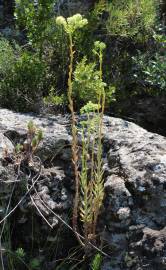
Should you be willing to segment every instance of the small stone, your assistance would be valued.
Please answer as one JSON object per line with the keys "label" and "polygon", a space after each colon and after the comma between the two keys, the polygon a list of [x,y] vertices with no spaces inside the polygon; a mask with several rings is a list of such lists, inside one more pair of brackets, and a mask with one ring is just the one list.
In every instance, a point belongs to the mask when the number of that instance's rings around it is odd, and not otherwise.
{"label": "small stone", "polygon": [[127,207],[123,207],[125,208],[120,208],[117,213],[120,220],[122,220],[126,219],[130,217],[130,209]]}

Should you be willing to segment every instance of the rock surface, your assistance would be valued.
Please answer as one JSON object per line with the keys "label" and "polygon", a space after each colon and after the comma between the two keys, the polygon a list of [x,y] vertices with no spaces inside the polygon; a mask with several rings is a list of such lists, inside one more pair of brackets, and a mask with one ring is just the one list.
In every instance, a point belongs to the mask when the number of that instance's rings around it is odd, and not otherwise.
{"label": "rock surface", "polygon": [[[166,234],[165,230],[166,226],[166,139],[159,135],[150,133],[136,125],[122,120],[105,117],[105,122],[106,130],[104,138],[104,143],[107,147],[107,162],[106,171],[108,175],[106,179],[105,186],[106,195],[105,202],[105,224],[109,230],[106,233],[108,239],[108,235],[111,236],[109,242],[113,248],[112,255],[115,259],[115,269],[119,261],[119,269],[166,269],[166,242],[165,240]],[[119,253],[119,259],[117,256]]]}
{"label": "rock surface", "polygon": [[140,97],[132,97],[125,102],[124,101],[119,104],[116,105],[117,107],[116,111],[118,112],[118,108],[121,108],[122,112],[121,111],[122,118],[126,116],[126,120],[130,119],[130,121],[134,122],[144,128],[151,132],[156,132],[161,135],[166,136],[166,100],[164,95],[162,96],[155,96],[155,95],[151,97],[145,95],[145,96],[138,98]]}
{"label": "rock surface", "polygon": [[[98,230],[102,233],[104,243],[107,247],[105,252],[109,253],[112,259],[104,259],[102,270],[166,270],[166,138],[156,134],[150,133],[135,124],[116,118],[112,118],[105,116],[104,121],[103,148],[103,156],[105,183],[105,197],[102,212],[98,223]],[[32,241],[30,231],[32,218],[34,223],[34,234],[33,239],[36,244],[47,241],[51,243],[57,242],[59,255],[64,253],[65,245],[67,250],[72,247],[71,233],[61,223],[53,213],[54,212],[59,215],[68,223],[72,206],[73,190],[73,178],[70,147],[71,141],[69,116],[38,116],[14,113],[4,109],[0,109],[0,157],[2,161],[4,145],[11,153],[13,150],[13,145],[19,142],[23,142],[26,137],[26,128],[29,120],[33,120],[35,124],[43,130],[44,134],[44,139],[36,154],[39,156],[43,164],[40,177],[35,186],[37,193],[33,190],[30,196],[28,194],[21,204],[19,209],[13,214],[15,219],[14,224],[15,234],[13,247],[17,248],[24,238],[23,245],[26,248]],[[6,198],[6,190],[3,185],[11,185],[18,176],[11,166],[7,166],[2,163],[0,166],[0,183],[1,187],[0,196]],[[24,194],[29,180],[27,172],[24,172],[24,182],[21,177],[18,179],[17,188],[14,193],[13,204],[17,203],[19,198]],[[46,218],[52,228],[51,229],[42,217],[41,214]],[[54,256],[49,259],[49,266],[51,270],[51,261],[55,260]],[[3,216],[4,211],[0,205],[0,216]],[[47,269],[48,265],[43,262],[43,270]],[[40,257],[47,256],[41,252]],[[37,161],[34,170],[38,167]]]}

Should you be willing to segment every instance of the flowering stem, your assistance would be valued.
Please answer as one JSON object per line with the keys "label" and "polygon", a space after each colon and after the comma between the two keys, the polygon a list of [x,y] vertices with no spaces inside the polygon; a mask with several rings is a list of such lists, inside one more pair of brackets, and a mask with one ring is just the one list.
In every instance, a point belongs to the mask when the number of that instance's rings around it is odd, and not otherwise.
{"label": "flowering stem", "polygon": [[79,194],[79,189],[80,183],[78,165],[78,142],[77,133],[76,120],[75,116],[73,100],[72,95],[72,83],[73,63],[74,58],[73,43],[72,36],[70,33],[69,37],[69,41],[70,59],[69,69],[68,86],[68,92],[69,108],[71,113],[72,121],[72,160],[74,168],[75,180],[75,194],[73,210],[73,219],[72,217],[73,230],[75,231],[77,239],[78,239],[82,246],[83,245],[84,246],[83,242],[82,241],[78,235],[78,227],[77,222],[78,218],[78,214]]}

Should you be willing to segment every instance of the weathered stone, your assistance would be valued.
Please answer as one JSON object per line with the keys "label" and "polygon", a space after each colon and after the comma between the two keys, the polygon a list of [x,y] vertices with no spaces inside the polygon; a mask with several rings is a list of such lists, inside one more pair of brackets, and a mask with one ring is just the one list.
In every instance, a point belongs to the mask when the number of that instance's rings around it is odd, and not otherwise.
{"label": "weathered stone", "polygon": [[[152,253],[147,256],[145,251],[147,246],[151,247],[151,243],[152,237],[147,235],[144,230],[145,226],[149,232],[155,229],[156,235],[160,235],[160,230],[166,226],[166,206],[165,202],[166,178],[166,139],[159,135],[150,133],[136,125],[122,120],[105,117],[105,124],[104,145],[106,145],[108,150],[108,157],[109,171],[105,185],[106,195],[106,214],[105,218],[108,229],[113,235],[115,231],[124,232],[128,235],[127,240],[132,252],[132,257],[130,261],[124,257],[121,261],[126,264],[121,269],[130,269],[131,265],[133,269],[165,269],[164,260],[165,262],[165,247],[163,243],[164,237],[160,238],[159,245],[162,251],[159,256],[159,259],[154,260]],[[132,225],[136,225],[135,229],[132,233],[128,233]],[[126,245],[126,255],[128,249]],[[141,256],[143,252],[146,256]],[[117,174],[115,176],[115,167]],[[121,245],[121,241],[119,241],[119,246]],[[141,247],[139,252],[138,246]],[[135,247],[134,252],[132,247]],[[162,230],[163,234],[166,233]]]}
{"label": "weathered stone", "polygon": [[[103,204],[102,211],[98,224],[98,230],[103,236],[104,245],[108,248],[104,251],[110,253],[111,260],[106,258],[103,263],[102,269],[107,270],[115,269],[120,270],[165,270],[166,253],[166,232],[165,232],[166,220],[166,138],[156,134],[150,133],[134,124],[121,119],[106,117],[105,115],[104,119],[103,142],[103,163],[105,182],[105,196]],[[34,242],[45,241],[48,237],[49,227],[41,216],[40,211],[54,228],[60,228],[61,223],[51,210],[60,215],[66,222],[70,222],[68,213],[71,212],[74,189],[74,177],[72,168],[71,153],[71,138],[70,123],[67,116],[63,117],[59,116],[37,116],[26,114],[20,114],[5,110],[0,110],[0,138],[4,138],[0,150],[0,156],[2,160],[5,141],[9,150],[12,154],[14,144],[20,141],[23,142],[26,138],[27,123],[31,120],[44,131],[44,139],[36,153],[40,158],[43,164],[39,179],[35,186],[37,193],[32,188],[31,199],[28,195],[17,212],[18,221],[16,231],[18,239],[24,239],[25,246],[29,246],[31,241],[29,230],[31,226],[31,213],[33,210],[33,222],[35,222],[35,233]],[[6,183],[10,180],[14,181],[16,174],[11,165],[0,164],[0,184]],[[32,184],[25,169],[19,180],[15,194],[15,201],[24,194],[27,186]],[[66,236],[66,227],[63,225],[63,232],[61,236],[62,243]],[[38,162],[31,168],[34,175],[38,170]],[[49,241],[56,238],[54,233]],[[59,249],[59,254],[64,252]],[[1,216],[3,211],[1,206]],[[25,238],[22,236],[26,234]]]}
{"label": "weathered stone", "polygon": [[17,143],[20,139],[24,140],[27,132],[27,126],[29,121],[33,121],[35,125],[43,131],[44,138],[41,144],[39,146],[36,155],[39,155],[42,161],[44,161],[49,158],[50,159],[62,153],[63,148],[66,148],[69,144],[70,146],[71,138],[67,130],[67,123],[66,119],[61,118],[59,123],[58,118],[51,116],[44,117],[44,116],[35,117],[35,115],[14,113],[10,111],[5,109],[0,109],[0,128],[3,133],[9,138],[10,138],[12,142]]}
{"label": "weathered stone", "polygon": [[[5,136],[0,131],[0,159],[2,159],[5,153],[5,150],[9,152],[12,152],[14,148],[14,147],[11,141]],[[1,125],[0,127],[1,129]]]}

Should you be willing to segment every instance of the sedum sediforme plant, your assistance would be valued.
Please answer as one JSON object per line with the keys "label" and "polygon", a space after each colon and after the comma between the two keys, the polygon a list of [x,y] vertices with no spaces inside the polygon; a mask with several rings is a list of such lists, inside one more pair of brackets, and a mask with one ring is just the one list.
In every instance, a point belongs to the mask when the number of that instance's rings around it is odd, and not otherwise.
{"label": "sedum sediforme plant", "polygon": [[85,19],[79,14],[77,14],[73,16],[66,19],[65,18],[61,16],[57,17],[56,22],[57,24],[62,26],[64,30],[68,35],[69,39],[70,64],[69,65],[68,86],[68,96],[69,108],[71,113],[72,121],[72,159],[74,167],[75,179],[75,195],[73,213],[73,228],[79,241],[83,244],[77,233],[78,206],[79,198],[79,180],[78,159],[78,143],[77,134],[76,121],[74,109],[73,98],[73,91],[72,82],[73,68],[74,52],[73,48],[74,44],[73,40],[76,30],[82,28],[88,23],[87,19]]}
{"label": "sedum sediforme plant", "polygon": [[[102,156],[102,121],[105,103],[105,98],[104,83],[99,84],[96,90],[97,101],[96,105],[90,101],[81,109],[81,113],[86,114],[87,120],[83,121],[80,131],[82,139],[81,172],[79,172],[78,138],[78,129],[76,125],[76,120],[73,99],[73,66],[74,54],[73,45],[74,47],[73,39],[77,29],[84,27],[88,23],[86,19],[83,19],[79,13],[66,19],[61,16],[56,18],[56,23],[62,26],[69,37],[69,44],[70,58],[68,82],[68,99],[72,120],[72,159],[74,167],[75,179],[75,195],[73,211],[73,228],[80,243],[86,248],[90,241],[95,244],[96,234],[96,226],[99,213],[104,194],[103,183]],[[105,44],[100,41],[95,42],[94,53],[98,56],[99,62],[99,70],[98,72],[101,83],[102,81],[102,73],[103,51],[105,48]],[[83,226],[84,240],[78,235],[78,216],[80,215]],[[89,164],[91,164],[91,168],[89,171]],[[92,117],[90,116],[92,111]]]}
{"label": "sedum sediforme plant", "polygon": [[99,115],[95,112],[99,109],[97,104],[93,104],[92,102],[88,102],[81,110],[82,114],[86,115],[86,120],[81,122],[81,126],[80,130],[82,141],[82,151],[81,162],[80,183],[81,187],[80,194],[81,199],[79,204],[81,220],[83,224],[83,230],[85,239],[85,243],[87,246],[89,241],[95,242],[96,234],[96,222],[98,214],[97,213],[102,201],[103,197],[103,189],[102,176],[100,179],[102,181],[98,181],[99,177],[97,177],[97,166],[96,157],[98,149],[97,145],[98,141]]}
{"label": "sedum sediforme plant", "polygon": [[29,121],[28,125],[27,126],[27,138],[23,144],[20,144],[18,143],[15,148],[15,165],[19,165],[23,162],[27,162],[30,166],[32,162],[34,154],[40,143],[43,139],[43,133],[41,129],[37,129],[36,125],[32,122],[34,121]]}
{"label": "sedum sediforme plant", "polygon": [[[82,169],[80,174],[81,190],[80,214],[84,229],[84,236],[87,245],[90,240],[96,243],[96,229],[97,221],[99,213],[103,199],[104,194],[103,175],[102,152],[102,127],[104,110],[105,102],[105,92],[104,87],[99,88],[101,89],[97,89],[98,95],[98,102],[99,103],[95,104],[90,101],[81,109],[81,113],[86,114],[87,120],[82,123],[82,128],[81,132],[82,136]],[[95,42],[95,47],[93,51],[99,58],[99,67],[100,79],[102,82],[102,69],[103,51],[105,48],[105,44],[100,41]],[[91,164],[89,169],[88,164]]]}
{"label": "sedum sediforme plant", "polygon": [[[105,43],[98,41],[96,41],[94,45],[93,53],[98,57],[99,65],[100,80],[102,81],[103,71],[102,73],[103,59],[103,52],[106,47]],[[99,92],[98,104],[101,105],[101,113],[100,117],[99,134],[99,141],[101,141],[102,124],[104,112],[105,104],[105,91],[103,86]],[[101,142],[100,143],[101,145]]]}

